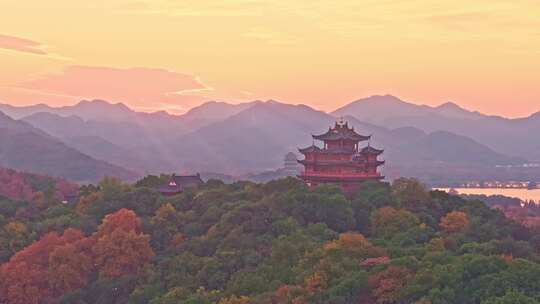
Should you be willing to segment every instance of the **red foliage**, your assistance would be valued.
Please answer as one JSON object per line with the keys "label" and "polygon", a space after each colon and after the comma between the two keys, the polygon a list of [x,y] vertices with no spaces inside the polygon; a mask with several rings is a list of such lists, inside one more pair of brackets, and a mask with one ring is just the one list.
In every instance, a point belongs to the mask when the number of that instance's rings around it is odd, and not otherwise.
{"label": "red foliage", "polygon": [[523,206],[509,206],[497,205],[493,207],[500,210],[505,214],[505,216],[525,226],[536,230],[540,230],[540,215],[537,215],[539,207],[536,204],[532,203],[530,204],[526,204]]}
{"label": "red foliage", "polygon": [[284,285],[279,288],[275,292],[272,297],[272,304],[303,304],[308,303],[305,298],[309,295],[307,290],[300,286],[292,285]]}
{"label": "red foliage", "polygon": [[135,274],[152,258],[154,254],[149,244],[149,236],[141,233],[141,222],[134,212],[126,209],[122,209],[105,217],[97,232],[90,237],[85,237],[80,231],[73,229],[67,229],[61,236],[54,232],[46,234],[38,241],[18,252],[6,263],[0,267],[0,303],[13,304],[26,304],[53,303],[61,296],[66,293],[85,286],[91,273],[97,270],[103,277],[116,277],[128,274]]}
{"label": "red foliage", "polygon": [[372,295],[376,298],[376,302],[381,304],[392,303],[396,303],[398,299],[399,293],[411,279],[414,275],[412,271],[405,267],[391,266],[385,270],[369,277],[368,282],[372,290]]}
{"label": "red foliage", "polygon": [[96,235],[98,237],[105,235],[109,235],[116,230],[120,229],[127,232],[130,231],[134,231],[138,233],[141,231],[141,222],[134,211],[123,208],[114,213],[108,215],[103,219],[102,223],[98,228]]}
{"label": "red foliage", "polygon": [[369,258],[360,263],[360,266],[365,268],[369,268],[375,266],[381,265],[385,265],[390,263],[390,258],[387,256],[381,256],[383,257]]}
{"label": "red foliage", "polygon": [[63,200],[66,196],[76,194],[78,190],[78,185],[69,182],[62,179],[40,175],[20,172],[10,169],[0,168],[0,194],[14,200],[24,200],[28,201],[32,200],[39,191],[38,189],[34,189],[30,181],[31,179],[43,182],[50,182],[54,184],[55,190],[55,197],[60,200]]}
{"label": "red foliage", "polygon": [[33,195],[33,191],[31,185],[27,183],[24,174],[16,172],[15,170],[7,169],[0,168],[0,194],[7,197],[11,199],[20,200],[30,200]]}
{"label": "red foliage", "polygon": [[57,179],[56,182],[55,187],[56,193],[55,191],[55,196],[60,200],[64,200],[68,196],[77,194],[79,187],[79,186],[73,183],[71,183],[61,179]]}
{"label": "red foliage", "polygon": [[[85,256],[85,249],[88,243],[81,232],[73,229],[67,229],[61,237],[55,233],[48,233],[36,242],[17,253],[6,263],[0,269],[0,303],[16,304],[51,303],[65,292],[81,287],[90,271],[89,267],[80,265],[92,265],[83,261],[90,258]],[[76,273],[78,277],[65,278],[65,272]],[[71,261],[59,269],[57,266],[67,260]],[[64,280],[63,284],[57,285],[58,279]],[[66,254],[71,255],[66,258]]]}

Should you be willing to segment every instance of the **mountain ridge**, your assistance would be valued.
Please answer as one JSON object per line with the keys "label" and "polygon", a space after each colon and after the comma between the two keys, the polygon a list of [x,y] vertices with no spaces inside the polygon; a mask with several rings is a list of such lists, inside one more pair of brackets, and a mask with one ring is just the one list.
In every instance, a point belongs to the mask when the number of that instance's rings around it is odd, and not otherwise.
{"label": "mountain ridge", "polygon": [[95,159],[68,146],[63,142],[54,137],[49,135],[25,122],[15,120],[0,112],[0,164],[1,167],[7,167],[23,171],[65,178],[71,180],[81,182],[94,182],[106,176],[115,176],[126,179],[132,179],[136,177],[134,173],[121,167],[112,165],[104,161]]}

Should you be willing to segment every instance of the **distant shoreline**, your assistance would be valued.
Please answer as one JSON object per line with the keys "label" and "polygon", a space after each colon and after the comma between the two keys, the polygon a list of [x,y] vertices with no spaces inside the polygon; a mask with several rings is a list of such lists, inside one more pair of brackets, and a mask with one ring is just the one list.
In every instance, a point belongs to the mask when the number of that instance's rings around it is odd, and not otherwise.
{"label": "distant shoreline", "polygon": [[439,190],[447,192],[451,189],[456,190],[459,194],[472,195],[485,195],[489,196],[494,195],[500,195],[508,197],[518,198],[524,201],[528,201],[532,200],[536,202],[540,202],[540,189],[514,188],[449,188],[437,187],[432,190]]}

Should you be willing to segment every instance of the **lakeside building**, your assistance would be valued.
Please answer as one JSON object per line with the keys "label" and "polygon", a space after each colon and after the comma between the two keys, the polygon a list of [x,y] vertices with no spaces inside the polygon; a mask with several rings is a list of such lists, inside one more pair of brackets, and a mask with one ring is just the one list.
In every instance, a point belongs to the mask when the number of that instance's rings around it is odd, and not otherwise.
{"label": "lakeside building", "polygon": [[492,188],[497,189],[495,188],[508,189],[534,189],[538,188],[538,183],[530,181],[481,181],[474,181],[470,182],[466,182],[458,186],[464,188]]}
{"label": "lakeside building", "polygon": [[[314,143],[310,146],[299,150],[304,156],[304,159],[297,161],[304,166],[303,172],[298,176],[310,187],[314,187],[320,184],[328,183],[337,184],[346,192],[354,191],[363,182],[369,180],[381,180],[385,177],[378,172],[378,167],[386,163],[377,158],[384,151],[371,147],[369,142],[372,136],[367,136],[356,133],[353,127],[349,127],[348,123],[340,120],[324,134],[316,135],[312,135]],[[359,142],[369,141],[366,147],[360,148]],[[315,145],[315,140],[324,142],[322,148]]]}
{"label": "lakeside building", "polygon": [[169,180],[167,184],[157,187],[155,190],[166,196],[171,196],[179,194],[183,192],[186,188],[195,186],[200,185],[204,183],[201,178],[199,173],[193,175],[177,175],[173,174]]}

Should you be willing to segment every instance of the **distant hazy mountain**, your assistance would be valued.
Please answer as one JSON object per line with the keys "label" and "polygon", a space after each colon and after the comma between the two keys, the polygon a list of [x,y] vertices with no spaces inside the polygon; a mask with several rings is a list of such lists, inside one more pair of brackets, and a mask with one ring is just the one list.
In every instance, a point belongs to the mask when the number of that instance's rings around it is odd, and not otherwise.
{"label": "distant hazy mountain", "polygon": [[210,101],[192,109],[182,115],[173,115],[163,111],[148,113],[134,111],[122,103],[112,103],[102,100],[84,100],[74,105],[59,107],[51,107],[47,105],[41,104],[29,106],[12,106],[8,104],[0,104],[0,111],[15,119],[22,119],[40,113],[46,113],[55,114],[61,117],[66,117],[75,116],[86,122],[104,123],[124,123],[144,128],[149,131],[157,132],[164,129],[175,127],[179,133],[189,132],[208,124],[222,120],[233,115],[258,103],[257,101],[239,104],[231,104],[223,102]]}
{"label": "distant hazy mountain", "polygon": [[84,136],[89,136],[100,137],[105,140],[128,149],[147,144],[157,135],[162,133],[154,130],[149,130],[140,125],[122,121],[95,121],[93,120],[87,121],[78,116],[73,115],[65,117],[60,115],[47,112],[39,112],[23,118],[21,120],[26,122],[37,128],[42,130],[49,134],[62,139]]}
{"label": "distant hazy mountain", "polygon": [[472,112],[464,109],[452,102],[448,102],[437,107],[433,107],[424,105],[418,105],[403,101],[396,97],[391,95],[375,95],[370,97],[354,101],[330,113],[335,116],[344,116],[351,115],[362,121],[378,124],[386,124],[389,120],[393,120],[397,117],[416,117],[429,115],[433,115],[457,119],[479,119],[485,116],[477,112]]}
{"label": "distant hazy mountain", "polygon": [[[251,171],[254,172],[277,168],[282,165],[282,157],[288,151],[295,151],[299,147],[307,146],[312,143],[311,134],[325,132],[335,121],[335,117],[302,105],[296,106],[271,101],[255,105],[223,121],[205,127],[181,137],[174,141],[176,145],[171,148],[179,157],[179,167],[194,170],[214,171],[241,174]],[[508,157],[493,151],[469,138],[446,132],[437,132],[429,134],[421,130],[412,127],[393,130],[362,122],[350,117],[346,117],[349,122],[360,133],[373,135],[372,145],[386,149],[385,155],[390,167],[395,164],[406,163],[414,167],[422,166],[426,163],[492,166],[499,164],[520,164],[526,160]]]}
{"label": "distant hazy mountain", "polygon": [[353,102],[333,112],[335,116],[351,115],[360,120],[370,122],[390,128],[415,127],[427,132],[446,131],[469,137],[483,144],[500,153],[517,156],[533,160],[540,160],[540,141],[533,139],[534,134],[540,134],[540,113],[533,114],[529,117],[517,119],[510,119],[494,116],[490,116],[466,110],[453,103],[447,103],[438,107],[420,106],[405,102],[393,96],[386,95],[384,96],[374,96]]}
{"label": "distant hazy mountain", "polygon": [[125,105],[121,103],[111,103],[101,100],[83,100],[78,103],[70,106],[52,107],[44,104],[40,104],[27,106],[14,106],[7,104],[0,104],[0,111],[15,119],[19,119],[33,114],[42,112],[53,113],[62,116],[77,116],[85,120],[109,121],[113,121],[117,122],[122,121],[130,121],[139,116],[153,117],[158,118],[168,114],[163,112],[147,113],[142,113],[133,111]]}
{"label": "distant hazy mountain", "polygon": [[75,181],[96,181],[105,176],[115,176],[126,179],[130,179],[136,177],[133,173],[120,167],[112,165],[106,162],[97,160],[78,151],[67,146],[56,138],[52,137],[22,121],[16,121],[4,114],[0,112],[0,166],[26,171],[62,177]]}
{"label": "distant hazy mountain", "polygon": [[323,112],[316,111],[306,106],[296,106],[269,101],[262,103],[258,103],[222,121],[214,123],[188,134],[182,136],[172,142],[172,149],[179,157],[181,166],[193,169],[200,168],[204,171],[224,172],[237,174],[272,169],[281,166],[283,156],[287,151],[295,150],[299,146],[311,144],[310,132],[322,130],[333,121],[332,117]]}
{"label": "distant hazy mountain", "polygon": [[185,129],[195,130],[201,127],[217,122],[221,121],[236,114],[253,106],[262,103],[259,101],[255,101],[246,103],[234,104],[223,102],[210,101],[193,108],[179,117]]}
{"label": "distant hazy mountain", "polygon": [[[331,114],[318,111],[304,105],[293,105],[272,101],[263,102],[257,101],[236,105],[219,102],[209,102],[195,108],[183,115],[176,116],[165,113],[138,113],[124,106],[101,101],[83,102],[71,107],[55,108],[47,112],[39,112],[23,117],[24,121],[62,140],[67,145],[93,157],[142,173],[199,171],[240,175],[274,170],[281,167],[284,153],[312,144],[311,134],[325,132],[335,121],[337,116],[344,116],[360,133],[373,135],[371,145],[386,149],[384,156],[387,161],[386,174],[392,177],[408,175],[437,179],[472,176],[478,175],[483,178],[496,177],[502,170],[497,171],[496,165],[514,165],[526,162],[526,158],[512,157],[506,155],[525,155],[522,150],[506,146],[504,144],[523,141],[524,135],[516,136],[517,131],[535,127],[540,120],[540,116],[519,120],[511,120],[468,111],[450,102],[437,107],[419,106],[401,101],[393,96],[372,96],[355,102]],[[517,177],[523,172],[512,172],[509,176]],[[99,112],[111,112],[99,118]],[[81,109],[87,109],[88,113],[80,113]]]}

